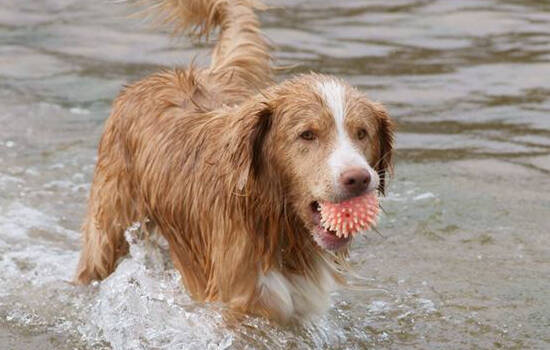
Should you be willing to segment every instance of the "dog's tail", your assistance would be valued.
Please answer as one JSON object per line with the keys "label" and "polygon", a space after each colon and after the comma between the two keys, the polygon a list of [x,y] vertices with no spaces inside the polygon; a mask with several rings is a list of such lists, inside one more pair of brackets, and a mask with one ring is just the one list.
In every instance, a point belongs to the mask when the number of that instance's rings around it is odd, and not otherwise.
{"label": "dog's tail", "polygon": [[263,9],[264,5],[260,2],[255,0],[155,0],[156,4],[151,7],[157,10],[161,20],[172,25],[176,33],[186,32],[200,36],[207,36],[216,26],[220,28],[219,38],[213,52],[210,73],[218,77],[226,77],[234,83],[243,84],[250,88],[261,88],[270,82],[272,78],[270,47],[260,32],[258,19],[253,10],[258,9]]}

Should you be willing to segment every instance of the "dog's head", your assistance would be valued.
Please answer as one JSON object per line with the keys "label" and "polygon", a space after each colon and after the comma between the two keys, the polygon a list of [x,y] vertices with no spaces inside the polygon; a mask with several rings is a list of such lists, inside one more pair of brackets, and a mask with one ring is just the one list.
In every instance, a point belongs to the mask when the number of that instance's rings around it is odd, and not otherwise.
{"label": "dog's head", "polygon": [[384,107],[369,100],[365,95],[338,79],[319,75],[306,75],[287,81],[268,90],[242,108],[242,139],[237,145],[240,149],[236,169],[241,172],[241,186],[251,177],[271,179],[271,183],[262,182],[264,186],[277,185],[286,207],[290,208],[321,247],[330,250],[337,250],[347,246],[350,238],[340,238],[320,225],[319,201],[339,202],[374,191],[385,192],[386,176],[392,165],[393,125]]}

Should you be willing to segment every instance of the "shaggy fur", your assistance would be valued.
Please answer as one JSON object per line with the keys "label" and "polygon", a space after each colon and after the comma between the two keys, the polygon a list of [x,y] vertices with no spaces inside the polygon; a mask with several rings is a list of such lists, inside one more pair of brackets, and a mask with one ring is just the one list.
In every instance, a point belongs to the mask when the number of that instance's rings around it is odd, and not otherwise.
{"label": "shaggy fur", "polygon": [[[174,24],[177,32],[192,30],[202,36],[219,26],[220,32],[210,67],[179,69],[158,73],[125,88],[115,101],[99,145],[98,156],[83,232],[84,244],[75,280],[83,284],[106,278],[115,269],[117,260],[129,250],[122,233],[133,223],[148,220],[151,228],[167,239],[174,264],[182,276],[186,289],[196,300],[225,302],[233,310],[262,315],[282,322],[320,312],[328,306],[329,291],[344,281],[338,261],[347,251],[347,246],[335,255],[317,245],[312,237],[316,226],[312,221],[311,202],[318,200],[343,200],[342,190],[335,184],[328,160],[340,143],[334,115],[334,105],[341,106],[342,119],[339,133],[352,135],[348,143],[375,172],[378,189],[384,191],[385,171],[391,168],[392,140],[392,124],[384,108],[338,79],[314,74],[301,76],[273,86],[269,47],[259,31],[258,22],[253,9],[261,5],[248,0],[157,0],[151,10],[159,10],[162,21]],[[341,89],[341,96],[330,103],[323,94],[332,84]],[[366,131],[366,138],[355,138],[355,130]],[[314,141],[304,136],[304,130],[315,134]]]}

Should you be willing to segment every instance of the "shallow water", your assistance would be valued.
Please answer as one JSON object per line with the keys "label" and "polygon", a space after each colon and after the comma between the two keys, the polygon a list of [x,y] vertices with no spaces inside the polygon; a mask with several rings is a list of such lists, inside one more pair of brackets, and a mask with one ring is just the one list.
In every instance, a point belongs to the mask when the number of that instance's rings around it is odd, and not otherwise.
{"label": "shallow water", "polygon": [[166,65],[184,64],[198,54],[198,62],[207,62],[208,45],[194,45],[188,39],[170,40],[163,31],[149,29],[139,20],[129,18],[126,4],[64,0],[29,2],[0,0],[0,307],[0,348],[72,349],[185,348],[371,348],[406,349],[444,348],[463,349],[550,349],[550,2],[540,1],[348,0],[333,2],[286,0],[261,16],[265,31],[277,48],[277,64],[297,65],[288,75],[312,70],[342,76],[368,93],[373,99],[385,102],[399,126],[395,175],[383,204],[385,211],[379,231],[355,242],[351,260],[363,279],[355,282],[357,288],[336,292],[330,312],[311,324],[283,328],[252,317],[237,328],[226,328],[220,315],[221,305],[204,305],[190,300],[160,246],[136,243],[111,278],[89,287],[75,287],[69,284],[78,258],[79,232],[95,159],[96,145],[113,98],[122,86]]}

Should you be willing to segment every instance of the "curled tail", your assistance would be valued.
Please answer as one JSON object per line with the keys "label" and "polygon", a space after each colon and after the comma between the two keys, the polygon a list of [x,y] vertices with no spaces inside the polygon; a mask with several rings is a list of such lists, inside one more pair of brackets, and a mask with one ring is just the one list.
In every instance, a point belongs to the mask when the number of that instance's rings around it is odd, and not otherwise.
{"label": "curled tail", "polygon": [[269,45],[260,33],[259,22],[254,10],[264,8],[263,4],[255,0],[156,0],[156,4],[151,7],[159,14],[162,22],[173,25],[176,33],[182,32],[195,34],[199,36],[207,36],[216,27],[220,27],[220,34],[212,55],[212,61],[209,69],[210,73],[219,79],[230,79],[233,84],[238,84],[243,87],[260,89],[271,81],[272,73],[270,50]]}

